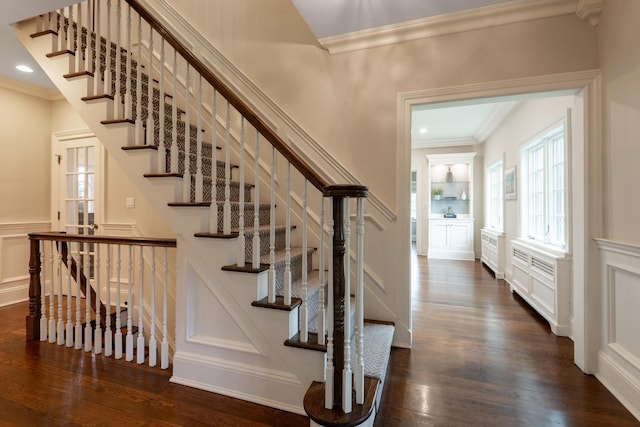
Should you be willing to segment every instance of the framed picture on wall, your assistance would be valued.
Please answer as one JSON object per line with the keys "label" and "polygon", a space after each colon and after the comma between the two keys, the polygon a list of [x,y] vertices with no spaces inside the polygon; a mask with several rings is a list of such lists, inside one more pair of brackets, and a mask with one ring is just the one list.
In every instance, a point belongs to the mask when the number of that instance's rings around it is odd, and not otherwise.
{"label": "framed picture on wall", "polygon": [[504,192],[505,190],[504,196],[505,200],[516,200],[517,196],[517,185],[516,166],[514,166],[504,171]]}

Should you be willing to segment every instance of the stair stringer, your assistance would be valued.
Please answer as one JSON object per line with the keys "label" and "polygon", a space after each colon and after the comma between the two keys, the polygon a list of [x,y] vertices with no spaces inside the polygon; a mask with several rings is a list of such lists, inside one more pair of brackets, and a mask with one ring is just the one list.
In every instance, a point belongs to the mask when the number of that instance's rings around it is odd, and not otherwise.
{"label": "stair stringer", "polygon": [[[132,182],[148,199],[152,206],[171,228],[177,237],[178,274],[176,280],[176,352],[174,356],[174,376],[172,381],[297,413],[304,414],[302,398],[311,381],[323,381],[325,353],[288,347],[282,344],[298,330],[298,309],[288,312],[252,307],[251,303],[260,293],[257,289],[266,289],[266,273],[255,275],[220,271],[222,266],[236,263],[237,240],[206,240],[195,238],[194,234],[207,228],[209,208],[172,208],[167,204],[180,199],[181,179],[150,180],[143,177],[143,172],[154,172],[157,164],[155,151],[131,153],[122,150],[133,138],[134,126],[127,123],[107,127],[100,122],[110,117],[113,101],[104,100],[87,103],[81,100],[93,85],[93,77],[87,76],[66,79],[62,76],[68,72],[73,56],[68,54],[47,59],[46,54],[51,52],[53,34],[31,39],[30,35],[35,27],[35,19],[15,25],[16,35],[52,81]],[[206,277],[204,291],[214,293],[233,308],[228,319],[241,326],[247,340],[234,351],[186,340],[186,323],[189,319],[185,303],[189,284],[187,271],[197,272],[200,277]],[[207,261],[202,260],[201,255],[207,253]]]}
{"label": "stair stringer", "polygon": [[[178,264],[177,317],[181,320],[177,328],[172,382],[195,387],[292,412],[304,414],[303,397],[311,382],[323,380],[325,353],[283,346],[284,341],[297,332],[298,320],[298,309],[283,311],[252,307],[251,302],[267,296],[267,271],[258,274],[221,271],[211,266],[211,253],[229,251],[234,245],[231,241],[219,240],[201,242],[178,236]],[[202,253],[202,246],[210,246],[210,251]],[[233,337],[229,337],[229,331],[234,332]],[[206,260],[201,256],[207,253]]]}

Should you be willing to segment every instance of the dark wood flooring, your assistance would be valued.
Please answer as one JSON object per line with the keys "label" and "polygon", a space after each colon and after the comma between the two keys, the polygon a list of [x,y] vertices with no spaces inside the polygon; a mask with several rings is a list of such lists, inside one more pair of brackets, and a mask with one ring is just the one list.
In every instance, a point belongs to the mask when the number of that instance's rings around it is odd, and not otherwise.
{"label": "dark wood flooring", "polygon": [[25,341],[25,316],[28,311],[27,302],[0,309],[0,426],[123,426],[309,426],[308,418],[231,398],[168,382],[171,372],[70,349],[53,344]]}
{"label": "dark wood flooring", "polygon": [[412,270],[413,350],[392,349],[390,365],[376,426],[601,426],[636,426],[640,424],[595,377],[583,374],[573,363],[573,341],[553,335],[547,323],[520,298],[510,293],[508,285],[503,280],[496,280],[477,262],[431,260],[413,255]]}
{"label": "dark wood flooring", "polygon": [[[554,336],[545,322],[519,298],[512,295],[503,281],[496,281],[477,262],[429,261],[413,256],[413,350],[393,349],[386,383],[376,426],[636,426],[640,424],[595,378],[581,373],[573,364],[573,343],[568,339]],[[170,373],[44,343],[25,343],[23,321],[28,306],[24,303],[0,309],[0,426],[308,426],[308,418],[170,383]]]}

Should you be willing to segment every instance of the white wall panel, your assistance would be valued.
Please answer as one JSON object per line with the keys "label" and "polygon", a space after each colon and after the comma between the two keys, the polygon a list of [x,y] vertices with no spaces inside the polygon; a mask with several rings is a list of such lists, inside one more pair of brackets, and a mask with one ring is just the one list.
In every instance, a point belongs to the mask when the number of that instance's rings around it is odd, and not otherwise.
{"label": "white wall panel", "polygon": [[640,246],[601,239],[597,239],[601,252],[601,290],[602,312],[601,337],[597,376],[600,380],[636,417],[640,419],[640,327],[640,250]]}
{"label": "white wall panel", "polygon": [[0,306],[4,306],[27,300],[28,298],[29,274],[29,263],[30,247],[28,237],[28,233],[50,231],[50,222],[35,222],[33,223],[0,223]]}

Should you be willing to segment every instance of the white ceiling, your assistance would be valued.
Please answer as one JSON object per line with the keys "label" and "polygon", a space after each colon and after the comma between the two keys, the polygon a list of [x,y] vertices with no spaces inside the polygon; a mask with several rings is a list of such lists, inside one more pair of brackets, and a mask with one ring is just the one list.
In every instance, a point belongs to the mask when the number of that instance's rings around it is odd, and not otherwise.
{"label": "white ceiling", "polygon": [[513,0],[321,0],[291,0],[295,5],[317,38],[322,38],[345,34],[367,29],[425,18],[449,14],[508,2]]}
{"label": "white ceiling", "polygon": [[[5,77],[43,87],[50,88],[54,87],[51,82],[33,59],[22,46],[15,36],[11,24],[30,17],[73,3],[73,0],[57,0],[39,1],[31,0],[27,1],[5,0],[0,0],[0,8],[3,12],[0,15],[0,51],[3,55],[3,61],[0,61],[0,75]],[[15,67],[20,64],[26,65],[34,69],[34,73],[29,74],[18,71]]]}

